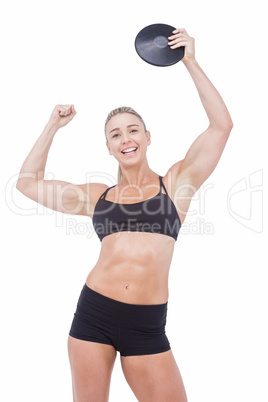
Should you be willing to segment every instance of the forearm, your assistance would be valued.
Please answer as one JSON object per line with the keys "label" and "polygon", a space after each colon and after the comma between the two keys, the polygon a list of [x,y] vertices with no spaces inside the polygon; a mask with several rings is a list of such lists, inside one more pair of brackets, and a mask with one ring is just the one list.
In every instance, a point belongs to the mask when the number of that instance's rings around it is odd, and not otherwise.
{"label": "forearm", "polygon": [[184,60],[184,65],[185,65],[193,80],[198,92],[200,99],[208,117],[210,125],[218,129],[227,130],[232,127],[232,121],[230,115],[226,106],[221,96],[217,90],[208,78],[195,59]]}
{"label": "forearm", "polygon": [[39,180],[43,179],[46,164],[48,155],[54,136],[57,131],[57,127],[47,124],[39,138],[37,140],[24,162],[21,169],[17,185],[17,189],[19,187],[25,186],[29,180]]}

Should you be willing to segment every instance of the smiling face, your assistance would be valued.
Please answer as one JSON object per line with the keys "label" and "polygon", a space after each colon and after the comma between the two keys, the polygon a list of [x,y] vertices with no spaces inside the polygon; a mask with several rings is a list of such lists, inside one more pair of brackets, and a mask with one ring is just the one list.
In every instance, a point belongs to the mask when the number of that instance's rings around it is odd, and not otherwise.
{"label": "smiling face", "polygon": [[129,113],[119,113],[112,117],[107,123],[105,132],[107,141],[106,142],[110,155],[114,156],[120,164],[135,164],[137,163],[146,157],[147,146],[151,143],[149,131],[146,131],[144,125],[137,115]]}

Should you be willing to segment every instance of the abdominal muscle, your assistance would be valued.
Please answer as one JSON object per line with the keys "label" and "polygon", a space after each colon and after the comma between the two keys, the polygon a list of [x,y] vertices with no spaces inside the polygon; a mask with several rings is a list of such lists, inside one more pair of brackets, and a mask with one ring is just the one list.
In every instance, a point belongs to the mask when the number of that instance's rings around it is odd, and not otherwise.
{"label": "abdominal muscle", "polygon": [[98,261],[89,274],[86,281],[87,286],[99,293],[110,298],[126,303],[135,304],[162,304],[167,302],[168,298],[168,276],[174,248],[175,240],[171,237],[162,234],[135,232],[121,232],[114,233],[103,238],[101,249]]}

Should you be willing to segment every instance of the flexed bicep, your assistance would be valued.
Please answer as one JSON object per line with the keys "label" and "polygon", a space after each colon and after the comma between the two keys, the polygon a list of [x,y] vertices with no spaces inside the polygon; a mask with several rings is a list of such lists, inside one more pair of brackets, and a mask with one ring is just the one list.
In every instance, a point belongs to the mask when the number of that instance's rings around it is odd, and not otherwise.
{"label": "flexed bicep", "polygon": [[189,183],[197,190],[212,173],[217,165],[224,149],[230,133],[230,130],[221,130],[211,127],[210,127],[200,135],[199,135],[190,147],[186,155],[181,164],[181,171],[186,172],[189,179]]}
{"label": "flexed bicep", "polygon": [[89,185],[75,185],[67,182],[56,180],[31,180],[27,179],[26,185],[20,187],[20,191],[29,198],[42,205],[48,208],[59,212],[76,215],[84,215],[89,216],[92,211],[92,204],[88,190]]}

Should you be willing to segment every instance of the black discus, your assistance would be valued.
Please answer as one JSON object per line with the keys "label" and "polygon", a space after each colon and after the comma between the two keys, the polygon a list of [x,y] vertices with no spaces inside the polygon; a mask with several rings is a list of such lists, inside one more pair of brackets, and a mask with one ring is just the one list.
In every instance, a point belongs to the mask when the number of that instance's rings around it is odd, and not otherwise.
{"label": "black discus", "polygon": [[184,47],[180,47],[176,49],[171,49],[167,42],[169,42],[168,37],[173,35],[172,33],[176,28],[169,25],[163,24],[153,24],[144,28],[140,31],[136,37],[135,42],[135,48],[139,56],[146,62],[153,65],[158,66],[169,66],[174,64],[180,61],[184,56]]}

